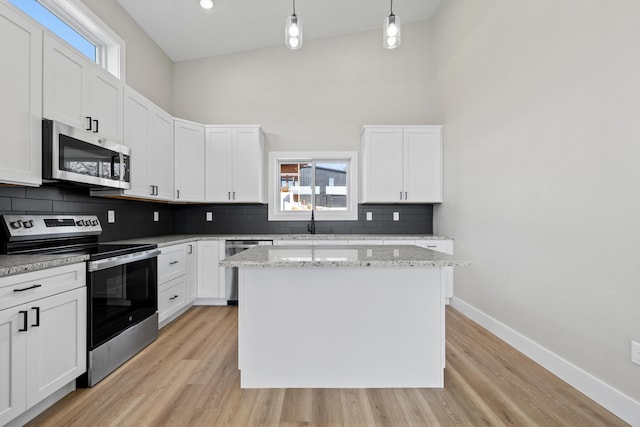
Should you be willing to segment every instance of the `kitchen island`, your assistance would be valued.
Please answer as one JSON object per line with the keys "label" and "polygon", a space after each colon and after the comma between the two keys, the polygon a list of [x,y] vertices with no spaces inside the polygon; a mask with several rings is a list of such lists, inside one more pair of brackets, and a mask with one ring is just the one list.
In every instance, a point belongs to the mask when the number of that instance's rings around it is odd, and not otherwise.
{"label": "kitchen island", "polygon": [[401,387],[443,387],[445,355],[445,285],[442,268],[471,264],[445,254],[414,246],[257,246],[221,261],[220,266],[239,267],[239,289],[238,354],[242,388],[378,388]]}

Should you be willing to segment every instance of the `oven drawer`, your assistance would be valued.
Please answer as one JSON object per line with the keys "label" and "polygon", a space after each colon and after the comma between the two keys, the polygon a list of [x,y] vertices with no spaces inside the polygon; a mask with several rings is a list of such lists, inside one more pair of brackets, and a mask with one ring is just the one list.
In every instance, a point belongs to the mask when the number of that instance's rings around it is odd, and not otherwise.
{"label": "oven drawer", "polygon": [[11,307],[27,303],[34,300],[46,297],[77,288],[82,287],[86,285],[86,263],[78,263],[48,269],[24,273],[0,278],[0,310]]}
{"label": "oven drawer", "polygon": [[162,248],[161,253],[158,257],[158,283],[162,284],[186,274],[186,245],[183,244]]}
{"label": "oven drawer", "polygon": [[159,322],[161,322],[179,310],[186,305],[186,276],[184,276],[173,280],[159,287],[158,304]]}

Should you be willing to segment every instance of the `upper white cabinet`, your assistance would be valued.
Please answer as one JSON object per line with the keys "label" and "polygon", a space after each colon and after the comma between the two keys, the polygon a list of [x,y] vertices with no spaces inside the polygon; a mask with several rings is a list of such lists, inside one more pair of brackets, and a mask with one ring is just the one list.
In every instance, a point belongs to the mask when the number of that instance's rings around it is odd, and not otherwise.
{"label": "upper white cabinet", "polygon": [[206,182],[205,189],[207,202],[246,203],[265,203],[263,174],[264,152],[264,138],[259,126],[236,126],[232,127],[220,126],[206,126]]}
{"label": "upper white cabinet", "polygon": [[70,46],[45,33],[44,38],[43,71],[43,117],[63,122],[74,127],[91,131],[110,140],[121,142],[123,138],[123,98],[124,86],[120,80],[91,62]]}
{"label": "upper white cabinet", "polygon": [[362,160],[361,203],[442,203],[442,126],[365,126],[362,135]]}
{"label": "upper white cabinet", "polygon": [[174,125],[175,137],[174,135],[175,153],[175,200],[179,202],[203,202],[205,199],[205,127],[199,124],[182,120],[175,120]]}
{"label": "upper white cabinet", "polygon": [[124,143],[131,148],[131,188],[123,193],[129,196],[160,200],[173,200],[174,182],[173,118],[140,94],[126,86],[124,100]]}
{"label": "upper white cabinet", "polygon": [[38,26],[0,2],[0,67],[2,75],[0,82],[0,124],[3,136],[0,142],[0,182],[14,184],[41,185],[41,143],[42,81],[42,31]]}

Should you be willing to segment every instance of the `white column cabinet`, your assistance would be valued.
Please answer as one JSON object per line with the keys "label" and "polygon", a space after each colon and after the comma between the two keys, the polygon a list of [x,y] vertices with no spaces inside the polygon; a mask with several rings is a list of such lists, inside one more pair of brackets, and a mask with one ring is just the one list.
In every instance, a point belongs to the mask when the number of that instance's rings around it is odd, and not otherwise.
{"label": "white column cabinet", "polygon": [[191,303],[196,300],[198,289],[198,255],[196,242],[186,244],[186,260],[187,266],[186,270],[187,294],[187,302]]}
{"label": "white column cabinet", "polygon": [[123,195],[160,200],[172,200],[174,189],[173,118],[140,94],[126,86],[124,100],[124,143],[132,149],[131,170],[131,189],[124,191]]}
{"label": "white column cabinet", "polygon": [[0,83],[0,126],[3,136],[0,140],[0,182],[12,184],[41,185],[41,143],[42,85],[42,31],[38,26],[0,2],[0,50],[2,54],[0,61],[2,76]]}
{"label": "white column cabinet", "polygon": [[175,200],[179,202],[203,202],[205,199],[205,127],[199,124],[182,120],[174,120],[175,170]]}
{"label": "white column cabinet", "polygon": [[45,33],[44,38],[43,69],[43,116],[48,119],[57,120],[77,128],[89,130],[110,140],[121,142],[123,138],[123,99],[124,85],[120,80],[90,61],[70,46],[51,35]]}
{"label": "white column cabinet", "polygon": [[362,160],[361,203],[442,203],[442,126],[365,126],[362,135]]}
{"label": "white column cabinet", "polygon": [[224,248],[224,240],[213,240],[209,241],[199,241],[197,246],[198,264],[198,291],[197,293],[198,299],[216,299],[223,300],[226,298],[225,279],[225,269],[219,267],[218,262],[223,259],[225,255]]}
{"label": "white column cabinet", "polygon": [[236,203],[264,203],[264,181],[263,174],[264,152],[264,135],[258,126],[238,126],[234,127],[218,126],[206,126],[206,174],[205,197],[207,202]]}
{"label": "white column cabinet", "polygon": [[0,379],[0,425],[4,425],[74,380],[86,371],[86,267],[83,263],[9,276],[0,279]]}

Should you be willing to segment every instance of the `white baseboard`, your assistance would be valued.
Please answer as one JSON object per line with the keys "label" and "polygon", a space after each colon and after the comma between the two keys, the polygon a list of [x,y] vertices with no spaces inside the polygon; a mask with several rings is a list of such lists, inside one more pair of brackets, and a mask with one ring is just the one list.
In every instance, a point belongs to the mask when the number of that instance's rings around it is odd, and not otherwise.
{"label": "white baseboard", "polygon": [[640,427],[640,402],[637,401],[617,390],[566,360],[543,347],[497,320],[460,299],[454,296],[451,300],[451,306],[469,318],[497,336],[548,370],[629,424]]}

